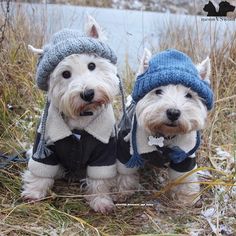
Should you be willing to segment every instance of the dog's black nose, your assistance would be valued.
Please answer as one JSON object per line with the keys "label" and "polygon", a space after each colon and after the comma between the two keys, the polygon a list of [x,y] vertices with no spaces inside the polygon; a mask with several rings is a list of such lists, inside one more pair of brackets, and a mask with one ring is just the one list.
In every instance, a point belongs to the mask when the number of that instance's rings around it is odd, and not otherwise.
{"label": "dog's black nose", "polygon": [[181,113],[181,111],[177,109],[167,109],[166,113],[169,120],[171,121],[175,121],[180,117]]}
{"label": "dog's black nose", "polygon": [[81,94],[80,92],[80,96],[84,101],[88,102],[91,102],[94,97],[94,93],[95,94],[93,89],[88,89],[84,90]]}

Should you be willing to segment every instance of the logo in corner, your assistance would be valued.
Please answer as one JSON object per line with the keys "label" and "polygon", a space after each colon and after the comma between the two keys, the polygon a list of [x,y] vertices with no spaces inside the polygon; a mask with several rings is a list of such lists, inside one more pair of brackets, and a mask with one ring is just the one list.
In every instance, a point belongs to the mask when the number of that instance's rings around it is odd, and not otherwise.
{"label": "logo in corner", "polygon": [[235,6],[231,5],[229,2],[225,1],[220,2],[219,5],[219,9],[217,12],[215,7],[214,4],[210,1],[204,6],[203,10],[208,13],[207,16],[212,16],[216,17],[218,16],[222,17],[226,17],[228,12],[234,12],[235,8]]}

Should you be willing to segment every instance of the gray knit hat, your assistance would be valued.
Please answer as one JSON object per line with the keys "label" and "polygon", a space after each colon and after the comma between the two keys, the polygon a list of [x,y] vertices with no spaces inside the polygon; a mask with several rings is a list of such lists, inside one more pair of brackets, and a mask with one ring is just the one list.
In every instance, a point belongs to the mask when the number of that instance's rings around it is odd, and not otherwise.
{"label": "gray knit hat", "polygon": [[48,80],[50,75],[54,70],[59,63],[65,58],[73,54],[95,54],[103,58],[110,60],[111,63],[116,64],[117,58],[113,50],[105,43],[96,38],[89,37],[77,30],[64,29],[54,34],[49,44],[44,47],[43,52],[39,58],[37,66],[36,78],[36,82],[39,88],[45,91],[49,90],[48,89]]}

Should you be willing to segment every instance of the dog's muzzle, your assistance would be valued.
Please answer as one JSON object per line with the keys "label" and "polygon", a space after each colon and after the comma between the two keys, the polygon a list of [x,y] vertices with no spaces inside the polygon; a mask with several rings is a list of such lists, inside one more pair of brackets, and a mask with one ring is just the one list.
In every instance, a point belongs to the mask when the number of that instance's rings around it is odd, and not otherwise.
{"label": "dog's muzzle", "polygon": [[84,91],[80,93],[80,97],[85,101],[87,102],[91,102],[93,100],[95,93],[93,89],[88,89],[84,90]]}

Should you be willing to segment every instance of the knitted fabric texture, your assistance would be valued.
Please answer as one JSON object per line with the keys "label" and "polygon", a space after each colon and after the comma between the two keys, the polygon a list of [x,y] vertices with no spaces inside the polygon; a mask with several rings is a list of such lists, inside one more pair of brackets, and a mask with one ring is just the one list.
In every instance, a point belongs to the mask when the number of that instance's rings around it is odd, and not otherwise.
{"label": "knitted fabric texture", "polygon": [[172,84],[176,85],[180,84],[186,87],[190,88],[200,96],[203,100],[208,110],[211,110],[213,106],[213,92],[210,87],[208,83],[201,79],[199,74],[190,57],[183,53],[174,49],[169,49],[157,54],[150,60],[148,69],[142,74],[137,77],[132,94],[133,100],[137,103],[141,99],[149,92],[154,89],[160,86],[164,86]]}
{"label": "knitted fabric texture", "polygon": [[95,54],[103,58],[110,60],[111,63],[116,64],[117,58],[115,54],[111,48],[105,43],[95,38],[89,37],[83,34],[77,30],[65,29],[60,31],[53,35],[51,42],[44,47],[43,53],[39,58],[37,66],[36,77],[36,82],[39,88],[45,91],[49,90],[48,89],[48,80],[51,74],[59,63],[65,58],[73,54]]}

